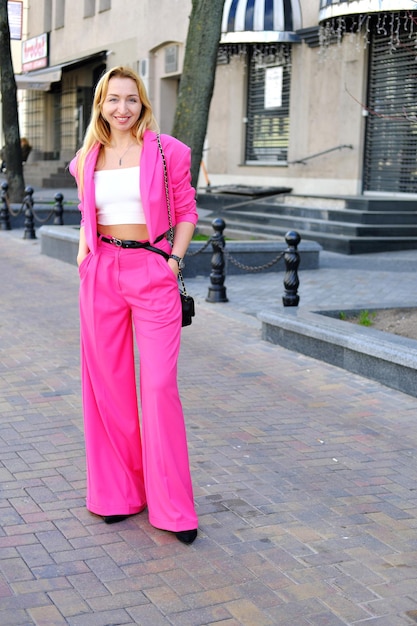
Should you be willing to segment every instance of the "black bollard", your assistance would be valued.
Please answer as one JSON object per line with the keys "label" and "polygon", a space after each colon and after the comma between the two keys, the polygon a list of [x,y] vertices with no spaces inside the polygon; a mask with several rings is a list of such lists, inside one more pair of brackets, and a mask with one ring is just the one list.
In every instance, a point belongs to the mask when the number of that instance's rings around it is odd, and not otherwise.
{"label": "black bollard", "polygon": [[286,270],[284,277],[284,283],[285,293],[282,300],[285,307],[294,306],[298,306],[299,302],[299,296],[297,292],[299,285],[298,273],[297,272],[300,261],[300,259],[297,247],[301,240],[300,235],[294,231],[290,231],[286,234],[285,239],[288,247],[284,255]]}
{"label": "black bollard", "polygon": [[9,211],[8,198],[8,182],[3,182],[1,186],[2,191],[1,194],[1,198],[0,221],[0,230],[11,230],[10,215]]}
{"label": "black bollard", "polygon": [[225,245],[225,240],[223,234],[226,224],[224,220],[220,218],[215,218],[212,223],[212,226],[215,232],[211,239],[213,253],[211,263],[212,269],[210,275],[211,284],[208,291],[208,295],[206,301],[211,303],[228,302],[228,298],[226,296],[226,287],[224,286],[225,276],[224,267],[225,269],[224,254],[223,250]]}
{"label": "black bollard", "polygon": [[64,224],[63,219],[63,199],[64,197],[62,193],[56,193],[54,197],[55,199],[55,205],[54,209],[55,215],[53,223],[55,225],[62,225]]}
{"label": "black bollard", "polygon": [[24,239],[36,239],[36,235],[34,225],[33,203],[34,205],[33,197],[34,189],[29,186],[25,188],[25,196],[23,201],[23,205],[25,208],[24,214],[25,216],[24,224],[25,228],[24,233]]}

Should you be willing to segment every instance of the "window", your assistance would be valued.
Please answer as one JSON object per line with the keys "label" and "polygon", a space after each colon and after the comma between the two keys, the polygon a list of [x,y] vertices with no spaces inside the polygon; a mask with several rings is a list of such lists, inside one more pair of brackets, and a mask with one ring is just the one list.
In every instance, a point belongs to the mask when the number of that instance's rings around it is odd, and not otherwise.
{"label": "window", "polygon": [[99,0],[99,12],[101,12],[112,9],[111,8],[111,0]]}
{"label": "window", "polygon": [[43,31],[47,33],[51,31],[52,29],[52,0],[45,0],[44,5],[44,26]]}
{"label": "window", "polygon": [[65,0],[55,0],[55,22],[54,26],[56,30],[57,29],[64,27],[65,21]]}
{"label": "window", "polygon": [[170,45],[165,48],[165,73],[171,73],[178,72],[179,45]]}
{"label": "window", "polygon": [[289,111],[290,89],[291,50],[290,46],[283,45],[275,48],[267,47],[254,48],[251,53],[249,69],[246,142],[245,159],[247,163],[258,164],[262,163],[270,165],[286,162],[287,158],[289,138]]}
{"label": "window", "polygon": [[94,16],[95,12],[95,0],[84,0],[84,18],[86,18]]}
{"label": "window", "polygon": [[415,47],[408,30],[400,29],[398,32],[399,42],[393,51],[389,34],[374,32],[371,46],[370,63],[370,75],[368,89],[368,106],[369,114],[367,118],[365,159],[364,166],[364,191],[384,192],[417,193],[417,64]]}

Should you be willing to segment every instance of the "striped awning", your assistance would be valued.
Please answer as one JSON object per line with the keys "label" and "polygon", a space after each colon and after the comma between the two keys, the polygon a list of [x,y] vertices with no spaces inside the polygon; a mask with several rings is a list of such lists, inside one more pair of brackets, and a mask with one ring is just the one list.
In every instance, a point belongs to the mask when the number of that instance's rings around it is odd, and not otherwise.
{"label": "striped awning", "polygon": [[332,18],[358,14],[379,13],[388,12],[409,11],[417,9],[417,2],[414,0],[320,0],[319,22]]}
{"label": "striped awning", "polygon": [[222,25],[222,34],[221,43],[257,43],[280,42],[292,42],[301,41],[296,31],[302,28],[300,0],[225,0]]}

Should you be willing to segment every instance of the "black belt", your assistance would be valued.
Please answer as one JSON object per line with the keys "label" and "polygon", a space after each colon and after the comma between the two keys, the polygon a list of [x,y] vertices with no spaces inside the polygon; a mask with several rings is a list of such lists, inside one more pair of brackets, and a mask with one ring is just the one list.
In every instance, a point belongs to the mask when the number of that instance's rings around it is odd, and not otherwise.
{"label": "black belt", "polygon": [[[138,241],[130,240],[123,240],[113,237],[109,238],[99,234],[99,237],[103,242],[127,249],[138,249],[143,248],[159,254],[163,256],[167,261],[169,257],[169,254],[157,247],[151,245],[149,241],[142,242]],[[165,233],[156,239],[155,242],[156,243],[162,240],[165,236]]]}

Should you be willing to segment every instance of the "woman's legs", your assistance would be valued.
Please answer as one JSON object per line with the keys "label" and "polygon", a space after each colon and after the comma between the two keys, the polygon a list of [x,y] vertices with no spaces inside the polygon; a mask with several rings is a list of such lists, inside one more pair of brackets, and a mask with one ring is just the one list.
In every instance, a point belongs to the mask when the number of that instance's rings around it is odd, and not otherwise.
{"label": "woman's legs", "polygon": [[198,522],[195,511],[183,412],[177,385],[177,366],[181,335],[181,309],[177,279],[163,257],[151,252],[145,252],[141,265],[141,291],[130,299],[140,358],[140,391],[142,415],[142,439],[144,474],[150,523],[156,527],[175,532],[197,528]]}
{"label": "woman's legs", "polygon": [[80,306],[82,382],[87,466],[87,508],[94,513],[105,516],[137,513],[146,506],[134,365],[131,312],[117,288],[118,262],[117,257],[98,254],[87,259],[88,268],[81,267]]}
{"label": "woman's legs", "polygon": [[[88,481],[87,490],[87,507],[92,511],[105,516],[130,514],[140,511],[148,501],[150,523],[156,527],[177,532],[197,528],[198,522],[194,507],[183,413],[177,386],[177,362],[180,345],[181,313],[177,280],[163,257],[145,250],[123,250],[99,242],[99,252],[80,267],[81,282],[80,297],[82,347],[82,373]],[[134,366],[132,331],[133,316],[140,357],[140,379],[142,414],[142,443],[140,436]]]}
{"label": "woman's legs", "polygon": [[178,334],[178,319],[174,319],[159,330],[157,340],[152,333],[147,333],[143,321],[135,323],[140,356],[140,390],[142,414],[142,440],[145,483],[150,521],[155,527],[173,531],[187,530],[197,528],[198,523],[194,505],[184,418],[177,385],[177,363],[179,346],[176,338]]}

